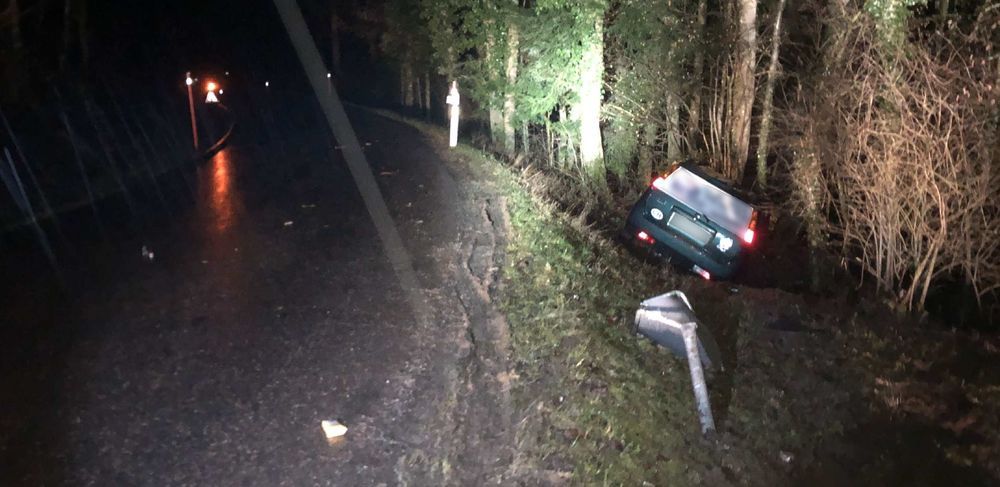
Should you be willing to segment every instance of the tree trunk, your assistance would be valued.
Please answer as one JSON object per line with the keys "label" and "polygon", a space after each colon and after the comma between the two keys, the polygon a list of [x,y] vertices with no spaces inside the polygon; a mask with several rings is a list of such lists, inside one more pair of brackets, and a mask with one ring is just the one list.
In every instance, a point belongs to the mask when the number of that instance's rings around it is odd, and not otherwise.
{"label": "tree trunk", "polygon": [[653,171],[654,148],[655,148],[657,133],[657,125],[652,122],[647,122],[643,125],[642,138],[639,148],[639,159],[637,171],[637,183],[640,189],[644,188],[650,181],[649,179]]}
{"label": "tree trunk", "polygon": [[[813,292],[821,291],[823,280],[822,266],[820,254],[825,243],[825,238],[822,230],[824,226],[823,216],[820,210],[821,205],[820,196],[822,189],[822,171],[818,157],[811,147],[807,147],[806,151],[797,158],[798,170],[800,174],[799,178],[805,187],[799,189],[803,194],[805,210],[804,216],[810,260],[810,285]],[[807,143],[812,145],[811,141]]]}
{"label": "tree trunk", "polygon": [[[690,152],[695,152],[696,141],[699,140],[702,105],[703,74],[704,70],[704,51],[698,45],[695,49],[692,74],[693,84],[691,88],[691,98],[688,113],[688,125],[687,132]],[[698,0],[697,22],[695,35],[697,39],[703,39],[707,14],[707,0]]]}
{"label": "tree trunk", "polygon": [[681,146],[680,109],[678,96],[672,93],[667,93],[665,96],[666,121],[665,122],[667,141],[667,158],[670,163],[679,162],[682,156]]}
{"label": "tree trunk", "polygon": [[432,110],[431,103],[431,87],[430,89],[431,80],[429,72],[425,72],[424,77],[424,95],[425,116],[429,119]]}
{"label": "tree trunk", "polygon": [[513,88],[517,78],[519,42],[519,34],[517,25],[512,22],[508,25],[507,48],[507,53],[505,71],[507,86],[503,107],[504,153],[509,157],[513,157],[516,151],[514,118],[516,111]]}
{"label": "tree trunk", "polygon": [[404,94],[403,103],[404,101],[404,106],[409,107],[413,106],[414,102],[413,70],[409,62],[406,62],[403,66]]}
{"label": "tree trunk", "polygon": [[422,85],[422,78],[419,76],[414,76],[414,97],[416,106],[422,111],[425,108],[423,104],[423,99],[422,92],[423,94]]}
{"label": "tree trunk", "polygon": [[525,157],[528,157],[530,154],[530,130],[528,122],[524,122],[521,127],[522,131],[522,150]]}
{"label": "tree trunk", "polygon": [[738,38],[733,69],[734,78],[732,91],[730,95],[729,144],[731,149],[729,162],[727,161],[726,176],[738,183],[741,179],[742,173],[749,154],[750,129],[754,92],[754,75],[756,48],[756,18],[757,0],[738,0],[736,13],[737,19]]}
{"label": "tree trunk", "polygon": [[[820,291],[823,283],[823,270],[820,256],[826,241],[824,233],[825,218],[821,196],[824,188],[823,174],[817,140],[815,125],[824,122],[818,117],[814,117],[812,122],[803,135],[804,141],[794,161],[792,180],[798,183],[796,190],[803,206],[802,210],[810,256],[810,286],[813,291]],[[833,19],[831,32],[826,33],[831,42],[827,43],[828,47],[821,54],[821,70],[827,74],[838,65],[843,54],[841,29],[846,18],[846,0],[832,0],[830,3]],[[825,92],[822,77],[817,90],[821,94]]]}
{"label": "tree trunk", "polygon": [[779,54],[781,35],[781,26],[782,14],[785,4],[785,0],[778,0],[772,37],[770,59],[762,105],[757,152],[757,183],[762,189],[767,187],[767,163],[769,148],[769,134],[772,123],[773,99],[774,87],[780,71]]}
{"label": "tree trunk", "polygon": [[551,128],[551,122],[548,116],[546,116],[545,121],[546,146],[548,163],[550,167],[554,167],[553,138]]}
{"label": "tree trunk", "polygon": [[501,104],[496,101],[496,97],[491,97],[491,105],[488,111],[491,139],[494,144],[499,145],[501,141],[503,130],[503,111],[497,107]]}
{"label": "tree trunk", "polygon": [[569,164],[570,156],[570,149],[572,145],[572,138],[565,136],[565,122],[568,121],[568,113],[565,105],[560,104],[558,109],[559,121],[563,123],[559,124],[563,127],[563,133],[559,135],[557,142],[558,162],[561,167],[565,167]]}
{"label": "tree trunk", "polygon": [[606,178],[600,121],[602,100],[603,54],[603,39],[604,21],[603,8],[593,13],[594,31],[585,42],[585,49],[581,65],[579,104],[574,111],[574,117],[580,122],[580,157],[583,170],[598,187],[606,186]]}
{"label": "tree trunk", "polygon": [[[485,48],[485,58],[489,80],[495,84],[498,74],[495,68],[496,52],[496,39],[494,31],[495,25],[493,19],[487,19],[485,22],[487,33],[487,38]],[[500,141],[503,124],[503,117],[497,95],[493,94],[489,99],[488,113],[489,125],[491,140],[494,145],[499,145]]]}

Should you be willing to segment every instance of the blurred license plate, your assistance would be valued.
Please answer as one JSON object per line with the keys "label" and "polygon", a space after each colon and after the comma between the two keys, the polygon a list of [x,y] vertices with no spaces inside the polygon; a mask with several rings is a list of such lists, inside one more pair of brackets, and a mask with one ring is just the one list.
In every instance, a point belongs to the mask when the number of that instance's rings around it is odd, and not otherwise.
{"label": "blurred license plate", "polygon": [[667,226],[686,236],[700,246],[706,245],[713,238],[713,232],[709,229],[703,226],[686,215],[675,211],[676,212],[672,212],[667,222]]}

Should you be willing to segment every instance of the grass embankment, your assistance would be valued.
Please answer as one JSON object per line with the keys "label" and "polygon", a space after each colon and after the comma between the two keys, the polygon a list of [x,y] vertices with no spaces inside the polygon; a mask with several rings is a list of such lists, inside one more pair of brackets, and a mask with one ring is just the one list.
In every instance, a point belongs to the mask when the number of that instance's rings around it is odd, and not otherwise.
{"label": "grass embankment", "polygon": [[[704,281],[646,265],[551,204],[537,182],[473,148],[463,146],[445,153],[477,171],[507,200],[511,226],[502,276],[501,304],[510,328],[514,373],[513,388],[520,460],[552,478],[583,484],[632,485],[748,484],[763,485],[798,483],[922,484],[961,479],[973,484],[998,476],[996,418],[1000,390],[994,373],[999,355],[995,339],[978,344],[951,333],[929,330],[900,321],[879,304],[859,305],[851,294],[818,297]],[[722,349],[726,370],[708,378],[719,434],[708,441],[700,434],[686,363],[631,333],[631,323],[639,300],[674,289],[686,291],[701,321],[711,329]],[[964,349],[982,353],[975,359],[994,364],[990,369],[959,375]],[[412,123],[443,144],[443,130],[431,125]]]}

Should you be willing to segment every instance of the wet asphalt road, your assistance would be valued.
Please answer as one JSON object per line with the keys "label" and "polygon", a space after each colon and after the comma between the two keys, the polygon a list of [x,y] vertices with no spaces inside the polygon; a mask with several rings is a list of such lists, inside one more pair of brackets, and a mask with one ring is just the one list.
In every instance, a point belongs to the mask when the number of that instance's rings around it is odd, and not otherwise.
{"label": "wet asphalt road", "polygon": [[[503,388],[491,378],[502,364],[501,348],[470,351],[496,318],[487,291],[499,256],[495,201],[473,187],[461,170],[443,164],[429,141],[410,127],[353,109],[354,126],[411,255],[427,301],[437,313],[430,323],[415,323],[344,162],[323,127],[297,138],[261,143],[257,135],[238,132],[232,144],[188,176],[191,204],[169,209],[159,223],[102,245],[83,248],[82,264],[70,270],[69,300],[54,300],[50,286],[8,259],[4,271],[25,285],[7,287],[1,317],[15,329],[2,362],[4,406],[0,415],[0,485],[394,485],[403,482],[469,484],[501,479],[510,454],[504,448]],[[323,419],[341,419],[350,429],[346,437],[329,445],[319,426]],[[151,262],[139,254],[143,244],[155,253]]]}

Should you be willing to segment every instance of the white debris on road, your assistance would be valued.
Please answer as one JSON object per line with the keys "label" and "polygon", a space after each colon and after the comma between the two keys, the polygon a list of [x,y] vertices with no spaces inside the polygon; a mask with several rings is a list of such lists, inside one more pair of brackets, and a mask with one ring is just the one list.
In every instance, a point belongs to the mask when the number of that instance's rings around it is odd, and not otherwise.
{"label": "white debris on road", "polygon": [[331,439],[343,436],[346,434],[348,428],[346,426],[335,420],[321,420],[321,426],[327,439]]}

